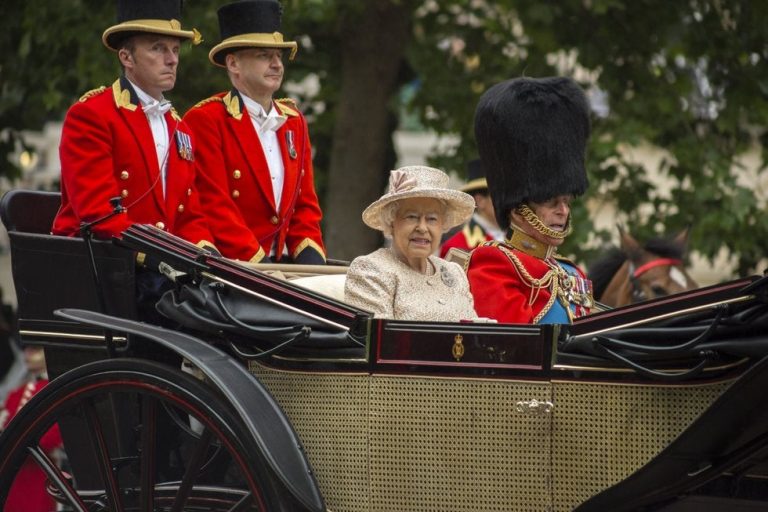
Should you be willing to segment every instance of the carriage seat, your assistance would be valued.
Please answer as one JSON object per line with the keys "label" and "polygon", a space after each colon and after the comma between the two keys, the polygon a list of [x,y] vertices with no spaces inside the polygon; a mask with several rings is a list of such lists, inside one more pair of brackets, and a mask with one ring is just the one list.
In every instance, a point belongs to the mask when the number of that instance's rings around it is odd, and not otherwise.
{"label": "carriage seat", "polygon": [[8,232],[19,232],[43,234],[50,234],[52,225],[61,203],[61,198],[59,192],[38,191],[18,189],[7,192],[0,200],[0,217]]}
{"label": "carriage seat", "polygon": [[[98,296],[87,246],[82,238],[51,235],[51,228],[61,202],[60,193],[17,189],[7,192],[0,200],[0,218],[7,229],[10,243],[12,275],[17,295],[17,315],[21,342],[34,344],[62,343],[66,340],[91,346],[94,332],[101,333],[102,329],[85,326],[58,318],[53,313],[56,309],[71,308],[98,311],[102,309]],[[133,319],[137,317],[135,293],[135,255],[109,241],[92,241],[92,247],[105,294],[107,313]]]}
{"label": "carriage seat", "polygon": [[314,292],[324,295],[341,302],[344,302],[344,291],[346,278],[346,274],[331,274],[327,275],[321,275],[302,277],[291,280],[292,283]]}
{"label": "carriage seat", "polygon": [[333,264],[329,265],[313,265],[270,263],[252,263],[238,262],[241,264],[268,274],[279,279],[284,279],[305,289],[327,296],[340,302],[344,302],[344,289],[348,265]]}

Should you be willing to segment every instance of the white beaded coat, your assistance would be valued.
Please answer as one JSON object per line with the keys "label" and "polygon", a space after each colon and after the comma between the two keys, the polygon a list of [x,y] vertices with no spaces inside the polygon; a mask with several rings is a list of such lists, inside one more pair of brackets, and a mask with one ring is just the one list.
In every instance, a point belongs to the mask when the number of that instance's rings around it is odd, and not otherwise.
{"label": "white beaded coat", "polygon": [[345,302],[365,310],[373,312],[375,317],[402,320],[455,322],[477,318],[466,275],[459,265],[434,256],[428,257],[427,274],[416,271],[398,259],[390,248],[382,248],[370,254],[356,258],[352,263],[348,271],[345,285]]}

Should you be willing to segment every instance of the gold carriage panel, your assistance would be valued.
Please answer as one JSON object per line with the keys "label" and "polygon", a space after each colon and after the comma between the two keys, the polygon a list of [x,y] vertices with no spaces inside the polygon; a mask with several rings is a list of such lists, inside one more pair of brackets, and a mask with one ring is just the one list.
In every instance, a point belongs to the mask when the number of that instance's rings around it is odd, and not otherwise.
{"label": "gold carriage panel", "polygon": [[625,478],[655,457],[719,397],[731,382],[722,382],[694,385],[627,385],[607,383],[573,382],[554,381],[552,385],[554,408],[553,412],[552,467],[553,511],[558,512],[569,511],[590,497]]}
{"label": "gold carriage panel", "polygon": [[370,376],[366,374],[342,374],[286,372],[272,370],[251,361],[248,368],[269,390],[280,404],[299,435],[307,453],[328,509],[334,512],[367,512],[371,510],[369,496],[369,413]]}
{"label": "gold carriage panel", "polygon": [[280,402],[303,442],[329,509],[335,512],[370,511],[456,512],[471,510],[498,512],[545,510],[551,501],[548,479],[550,463],[550,387],[548,383],[501,380],[427,378],[380,375],[304,373],[276,371],[251,362],[250,369]]}
{"label": "gold carriage panel", "polygon": [[267,386],[284,409],[303,442],[329,509],[335,512],[356,511],[383,512],[531,511],[536,510],[570,511],[585,500],[629,476],[663,450],[725,390],[731,381],[683,385],[638,385],[609,382],[549,381],[365,374],[286,372],[251,363],[250,370]]}
{"label": "gold carriage panel", "polygon": [[548,440],[551,428],[550,403],[550,385],[546,383],[500,380],[443,379],[376,375],[371,380],[370,458],[371,476],[371,512],[405,511],[454,512],[477,510],[496,512],[547,510],[551,502],[549,485],[550,449]]}

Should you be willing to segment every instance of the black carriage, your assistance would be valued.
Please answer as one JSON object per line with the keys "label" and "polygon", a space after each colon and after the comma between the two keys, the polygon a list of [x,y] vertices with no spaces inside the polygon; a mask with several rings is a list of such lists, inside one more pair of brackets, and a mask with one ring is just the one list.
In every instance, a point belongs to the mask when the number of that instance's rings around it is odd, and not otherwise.
{"label": "black carriage", "polygon": [[[0,208],[10,236],[22,342],[44,346],[52,382],[30,400],[0,437],[0,505],[23,464],[34,464],[46,473],[48,492],[68,511],[120,510],[481,511],[762,510],[768,501],[767,469],[762,462],[768,446],[768,368],[768,284],[765,277],[739,280],[590,316],[571,326],[408,322],[379,320],[332,297],[345,269],[329,266],[319,288],[288,274],[317,273],[318,268],[251,267],[216,257],[152,227],[136,226],[113,244],[47,235],[59,200],[57,194],[15,191],[5,195]],[[151,323],[135,306],[136,253],[153,260],[174,285],[156,305],[161,314]],[[41,439],[53,426],[61,430],[65,456],[53,457],[41,447]]]}

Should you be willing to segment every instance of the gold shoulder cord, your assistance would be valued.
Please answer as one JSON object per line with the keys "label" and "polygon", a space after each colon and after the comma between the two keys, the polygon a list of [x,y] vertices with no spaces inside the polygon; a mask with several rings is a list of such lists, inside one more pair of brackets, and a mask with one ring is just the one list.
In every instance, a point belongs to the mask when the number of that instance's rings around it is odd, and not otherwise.
{"label": "gold shoulder cord", "polygon": [[533,304],[537,298],[542,288],[546,288],[550,289],[550,297],[539,314],[534,317],[534,323],[538,323],[549,310],[560,293],[560,289],[557,270],[553,268],[547,263],[550,268],[541,279],[537,279],[530,275],[530,274],[516,255],[504,246],[498,245],[498,246],[511,262],[521,280],[527,284],[531,289],[531,291],[528,302],[529,306]]}

